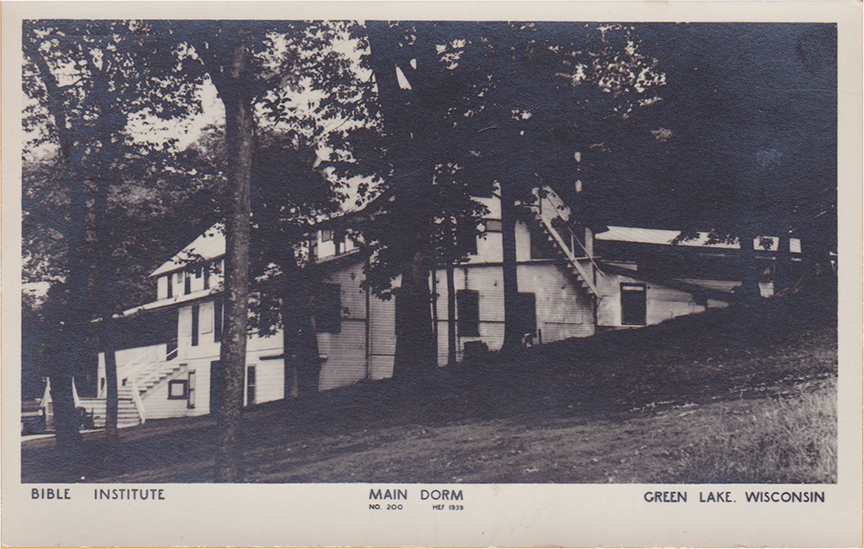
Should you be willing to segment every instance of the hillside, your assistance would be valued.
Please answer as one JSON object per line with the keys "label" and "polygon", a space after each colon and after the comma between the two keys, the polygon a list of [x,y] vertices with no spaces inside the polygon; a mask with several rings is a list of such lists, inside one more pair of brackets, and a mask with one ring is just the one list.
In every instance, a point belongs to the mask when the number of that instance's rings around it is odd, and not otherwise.
{"label": "hillside", "polygon": [[[619,482],[834,482],[836,478],[836,414],[837,328],[812,326],[813,315],[789,315],[774,309],[746,324],[736,320],[735,310],[717,310],[641,329],[603,333],[591,338],[565,341],[531,349],[506,361],[494,353],[481,363],[443,370],[407,385],[391,381],[367,382],[307,399],[258,405],[243,412],[246,477],[249,482],[524,482],[594,483]],[[121,445],[112,453],[98,434],[88,435],[89,455],[80,467],[58,462],[50,439],[24,443],[22,462],[24,482],[116,482],[209,482],[212,475],[215,428],[209,417],[153,421],[121,432]]]}

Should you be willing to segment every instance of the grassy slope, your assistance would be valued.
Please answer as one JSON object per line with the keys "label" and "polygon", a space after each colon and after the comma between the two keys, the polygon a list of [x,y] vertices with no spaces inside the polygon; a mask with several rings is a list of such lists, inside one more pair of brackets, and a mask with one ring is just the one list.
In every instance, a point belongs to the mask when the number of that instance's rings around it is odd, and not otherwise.
{"label": "grassy slope", "polygon": [[[244,412],[247,480],[256,482],[833,482],[836,476],[836,328],[806,328],[807,319],[775,312],[746,324],[736,321],[733,310],[682,318],[645,329],[600,334],[592,338],[560,342],[532,349],[505,362],[493,354],[485,363],[444,370],[405,386],[385,380],[332,391],[308,400],[264,404]],[[209,417],[155,421],[121,432],[122,442],[115,454],[104,449],[99,435],[90,435],[90,455],[83,467],[59,463],[50,441],[27,442],[21,454],[24,482],[90,481],[103,482],[210,482],[215,432]]]}

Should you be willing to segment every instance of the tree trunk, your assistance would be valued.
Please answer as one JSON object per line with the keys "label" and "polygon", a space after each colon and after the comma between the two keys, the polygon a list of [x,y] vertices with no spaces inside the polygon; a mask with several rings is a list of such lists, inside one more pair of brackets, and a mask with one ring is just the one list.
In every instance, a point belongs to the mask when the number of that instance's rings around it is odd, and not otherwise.
{"label": "tree trunk", "polygon": [[393,378],[407,379],[415,373],[433,371],[437,364],[437,346],[432,325],[431,300],[429,285],[430,267],[429,263],[431,224],[428,195],[432,182],[433,163],[429,144],[433,139],[429,125],[427,103],[435,98],[435,91],[428,88],[430,75],[424,72],[412,75],[413,83],[409,89],[404,89],[397,79],[396,67],[406,71],[417,52],[425,54],[432,52],[432,43],[424,38],[416,48],[401,48],[400,30],[390,28],[388,23],[375,21],[367,25],[371,53],[370,64],[375,76],[381,110],[389,133],[389,147],[397,164],[396,172],[400,187],[395,197],[399,226],[404,228],[403,237],[411,240],[406,252],[410,257],[401,273],[402,284],[397,297],[397,335]]}
{"label": "tree trunk", "polygon": [[745,309],[745,311],[752,312],[761,302],[761,294],[759,286],[759,263],[755,255],[754,244],[755,234],[751,231],[744,231],[739,238],[741,257],[741,280],[742,284],[738,292],[741,300],[741,304]]}
{"label": "tree trunk", "polygon": [[792,269],[791,239],[787,232],[779,237],[778,248],[774,265],[774,274],[773,278],[774,290],[774,295],[789,289],[792,283],[793,278],[791,273]]}
{"label": "tree trunk", "polygon": [[84,182],[77,178],[76,160],[80,160],[80,151],[75,150],[72,128],[68,127],[64,107],[61,99],[62,91],[46,60],[35,43],[25,39],[24,48],[36,65],[46,89],[49,110],[57,136],[62,162],[58,178],[67,178],[72,189],[70,200],[69,228],[65,233],[69,262],[66,283],[65,316],[48,326],[55,331],[57,338],[55,352],[48,352],[53,356],[48,365],[55,424],[55,442],[59,451],[71,459],[79,457],[81,440],[72,387],[72,381],[76,366],[82,357],[86,342],[86,332],[89,322],[87,306],[87,278],[85,217],[87,210]]}
{"label": "tree trunk", "polygon": [[456,363],[457,342],[456,335],[456,295],[454,271],[454,265],[449,264],[446,271],[447,285],[448,334],[448,365],[452,365]]}
{"label": "tree trunk", "polygon": [[309,306],[309,297],[302,282],[291,284],[287,284],[283,294],[281,316],[283,320],[283,350],[285,366],[285,396],[291,398],[318,393],[318,371],[320,367],[318,344]]}
{"label": "tree trunk", "polygon": [[242,407],[245,374],[248,313],[250,225],[251,204],[250,199],[251,166],[253,144],[253,125],[250,84],[247,69],[247,54],[243,31],[239,30],[226,77],[217,88],[225,107],[226,123],[227,155],[231,159],[228,182],[228,201],[226,205],[225,302],[225,324],[220,355],[224,379],[212,381],[223,383],[222,404],[217,414],[217,430],[219,437],[216,458],[216,481],[229,483],[243,481],[242,456],[239,444],[239,415]]}
{"label": "tree trunk", "polygon": [[113,439],[118,439],[118,410],[119,406],[118,393],[118,382],[114,334],[113,323],[112,319],[106,319],[103,317],[101,330],[100,341],[105,357],[106,389],[106,416],[105,433],[108,438]]}
{"label": "tree trunk", "polygon": [[518,282],[515,232],[516,224],[516,207],[511,183],[502,180],[500,184],[501,194],[502,250],[502,278],[504,298],[504,315],[505,331],[502,352],[506,353],[511,352],[519,348],[522,336],[518,330],[519,325],[518,314]]}
{"label": "tree trunk", "polygon": [[[113,320],[113,303],[115,292],[114,270],[110,246],[108,207],[109,182],[103,177],[96,176],[96,197],[94,203],[94,211],[97,247],[97,287],[95,308],[100,315],[99,330],[99,347],[104,352],[105,360],[106,392],[106,409],[105,432],[107,438],[114,440],[118,439],[118,380],[117,373],[115,324]],[[111,136],[102,136],[110,140]]]}
{"label": "tree trunk", "polygon": [[[413,253],[411,265],[402,276],[402,285],[397,297],[396,317],[397,333],[393,377],[397,379],[408,379],[418,374],[434,371],[436,364],[436,352],[431,320],[431,299],[429,287],[429,275],[430,271],[425,250],[418,249]],[[423,237],[417,247],[422,248]],[[428,244],[428,239],[424,241]]]}
{"label": "tree trunk", "polygon": [[298,371],[297,340],[299,339],[291,308],[287,303],[288,297],[283,297],[281,312],[283,336],[284,387],[284,392],[285,398],[296,398],[299,396],[298,380]]}
{"label": "tree trunk", "polygon": [[49,376],[51,385],[50,391],[53,410],[56,440],[57,447],[69,460],[76,460],[80,455],[81,438],[79,428],[72,387],[73,379],[66,371],[56,371]]}

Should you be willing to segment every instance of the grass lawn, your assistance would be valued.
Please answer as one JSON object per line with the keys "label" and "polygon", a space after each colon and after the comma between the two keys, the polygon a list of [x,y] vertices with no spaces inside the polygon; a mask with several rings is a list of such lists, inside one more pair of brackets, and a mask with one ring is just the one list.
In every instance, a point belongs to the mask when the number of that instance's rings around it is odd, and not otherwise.
{"label": "grass lawn", "polygon": [[[385,381],[363,383],[305,399],[259,405],[243,412],[245,475],[249,482],[336,482],[599,483],[660,482],[691,483],[743,482],[836,483],[836,409],[837,333],[834,327],[809,327],[811,322],[772,311],[747,323],[737,322],[734,310],[717,310],[641,329],[603,333],[591,338],[564,341],[530,349],[505,361],[493,354],[481,364],[446,368],[408,384]],[[109,452],[101,433],[85,435],[87,456],[78,464],[64,463],[55,453],[53,440],[25,441],[22,454],[23,482],[211,482],[216,433],[210,417],[149,421],[143,426],[122,430],[120,446]]]}

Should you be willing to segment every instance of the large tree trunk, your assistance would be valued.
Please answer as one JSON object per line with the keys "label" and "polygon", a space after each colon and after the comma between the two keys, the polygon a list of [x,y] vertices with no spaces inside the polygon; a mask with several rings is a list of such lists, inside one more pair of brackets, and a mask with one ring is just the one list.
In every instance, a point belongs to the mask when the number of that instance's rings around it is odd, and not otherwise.
{"label": "large tree trunk", "polygon": [[87,209],[84,182],[77,178],[75,167],[76,160],[80,160],[80,151],[75,152],[73,130],[68,125],[61,97],[62,91],[46,60],[35,43],[26,39],[23,45],[28,56],[34,61],[45,85],[49,111],[58,140],[61,163],[59,176],[71,182],[72,191],[70,199],[69,228],[64,235],[67,245],[69,260],[66,282],[67,290],[65,317],[48,326],[57,335],[56,348],[48,353],[54,358],[49,361],[48,367],[56,433],[55,440],[58,450],[71,458],[79,456],[81,440],[72,387],[72,379],[77,365],[83,356],[85,346],[89,312],[86,307],[87,299],[87,277],[85,220]]}
{"label": "large tree trunk", "polygon": [[[375,74],[379,100],[389,136],[389,147],[396,162],[395,180],[399,180],[400,191],[395,194],[396,210],[405,238],[411,240],[405,255],[410,257],[401,273],[402,282],[397,299],[397,335],[393,378],[405,379],[416,373],[433,370],[437,365],[437,345],[432,324],[431,297],[429,287],[431,218],[427,196],[432,184],[433,161],[429,144],[434,140],[428,118],[429,113],[427,103],[435,100],[436,90],[430,89],[430,74],[423,72],[410,74],[413,81],[408,88],[398,82],[396,69],[407,71],[416,55],[433,53],[433,44],[425,37],[415,46],[403,49],[400,45],[402,29],[393,29],[385,22],[370,22],[367,26],[371,51],[370,64]],[[423,71],[431,69],[421,65]]]}
{"label": "large tree trunk", "polygon": [[49,375],[51,387],[50,391],[53,410],[56,441],[57,448],[66,456],[73,460],[79,458],[81,440],[72,387],[73,379],[66,368],[58,368]]}
{"label": "large tree trunk", "polygon": [[49,375],[54,416],[57,448],[72,460],[80,455],[81,441],[72,385],[75,372],[84,359],[92,310],[89,306],[88,291],[88,274],[89,270],[85,236],[86,194],[83,181],[74,182],[70,212],[70,226],[67,232],[69,262],[66,282],[66,298],[63,303],[64,311],[48,326],[55,331],[57,340],[47,344],[54,349],[49,360]]}
{"label": "large tree trunk", "polygon": [[247,69],[247,52],[242,29],[232,50],[232,58],[224,79],[217,79],[217,89],[225,107],[227,152],[230,162],[225,220],[226,228],[225,279],[225,323],[220,356],[224,378],[210,382],[222,383],[222,402],[217,414],[217,430],[219,437],[216,455],[216,482],[242,482],[242,455],[239,443],[239,415],[242,407],[246,360],[249,285],[250,203],[251,166],[254,134],[250,84]]}
{"label": "large tree trunk", "polygon": [[759,265],[754,248],[755,231],[749,230],[744,230],[739,238],[741,256],[741,286],[738,291],[741,305],[745,308],[745,311],[752,312],[761,302],[761,294],[759,286],[759,277],[760,279]]}
{"label": "large tree trunk", "polygon": [[522,336],[518,330],[519,325],[518,316],[518,284],[517,261],[515,231],[516,225],[516,206],[511,182],[506,181],[500,182],[501,196],[502,246],[503,261],[502,266],[502,278],[504,298],[504,315],[505,331],[502,351],[506,353],[511,352],[519,348]]}
{"label": "large tree trunk", "polygon": [[397,336],[394,363],[394,379],[408,379],[418,374],[433,371],[436,366],[435,346],[431,318],[431,297],[429,287],[429,277],[430,271],[425,252],[419,250],[414,253],[411,265],[402,276],[402,285],[397,297]]}
{"label": "large tree trunk", "polygon": [[106,409],[105,434],[109,439],[116,440],[118,436],[118,379],[117,374],[115,325],[113,317],[115,289],[114,270],[110,246],[108,207],[109,182],[104,177],[97,177],[97,189],[94,204],[96,236],[98,253],[97,262],[97,287],[95,308],[98,312],[101,319],[99,323],[99,348],[104,352],[106,384]]}
{"label": "large tree trunk", "polygon": [[286,283],[282,294],[281,316],[283,328],[283,350],[285,370],[285,396],[291,398],[316,393],[318,385],[318,372],[320,365],[317,337],[311,318],[310,301],[304,282],[298,279],[309,274],[298,270],[298,266],[292,265],[286,270],[283,265],[283,272],[292,272],[293,274]]}
{"label": "large tree trunk", "polygon": [[773,278],[774,290],[775,295],[782,292],[788,292],[793,283],[792,266],[791,239],[788,232],[779,237],[778,249],[774,266],[774,274]]}

